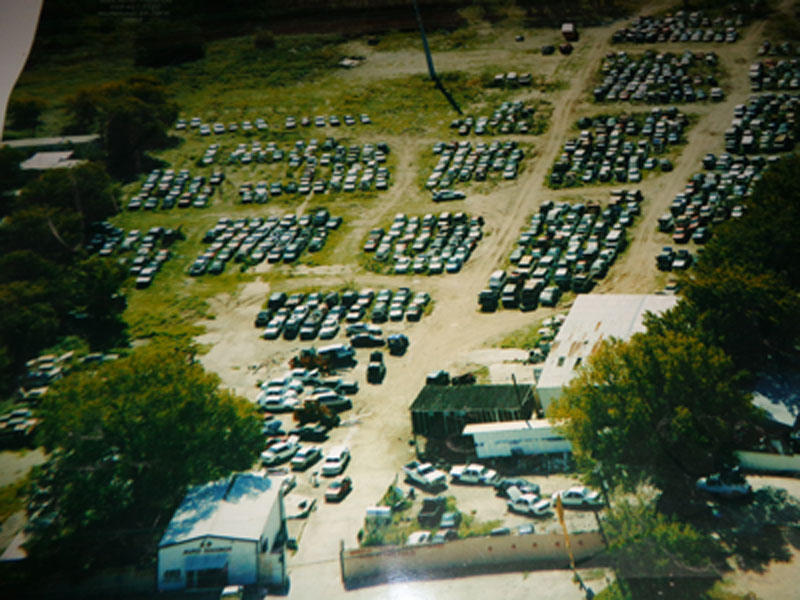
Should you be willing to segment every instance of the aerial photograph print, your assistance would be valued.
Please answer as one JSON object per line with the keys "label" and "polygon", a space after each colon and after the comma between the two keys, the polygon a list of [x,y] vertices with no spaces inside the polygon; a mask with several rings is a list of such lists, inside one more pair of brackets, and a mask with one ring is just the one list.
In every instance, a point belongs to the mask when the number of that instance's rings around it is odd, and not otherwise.
{"label": "aerial photograph print", "polygon": [[0,598],[56,600],[481,600],[798,600],[800,587],[800,0],[8,0],[0,2]]}

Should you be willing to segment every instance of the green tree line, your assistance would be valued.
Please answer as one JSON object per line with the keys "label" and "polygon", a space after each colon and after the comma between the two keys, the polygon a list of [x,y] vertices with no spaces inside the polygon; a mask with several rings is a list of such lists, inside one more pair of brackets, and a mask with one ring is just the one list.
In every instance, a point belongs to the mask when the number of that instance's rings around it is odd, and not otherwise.
{"label": "green tree line", "polygon": [[102,164],[88,163],[74,168],[49,171],[32,181],[9,201],[8,213],[0,229],[0,379],[2,391],[8,392],[25,361],[67,334],[78,334],[97,344],[110,344],[119,342],[123,327],[120,317],[124,304],[117,295],[125,276],[124,270],[116,263],[88,255],[84,248],[92,223],[116,213],[117,207],[116,188]]}
{"label": "green tree line", "polygon": [[648,315],[645,331],[627,341],[605,340],[568,386],[550,413],[572,443],[578,469],[587,483],[609,490],[630,491],[651,485],[659,491],[658,503],[619,501],[604,519],[610,552],[619,566],[618,581],[602,595],[607,598],[704,597],[716,575],[709,559],[738,549],[722,546],[714,537],[682,521],[702,512],[705,500],[694,492],[696,478],[736,465],[734,450],[753,437],[764,415],[752,405],[749,389],[753,374],[766,366],[797,369],[800,334],[800,253],[797,243],[800,219],[800,192],[793,183],[800,177],[800,156],[789,155],[770,167],[756,185],[743,217],[730,220],[718,228],[693,269],[680,279],[681,293],[676,307],[661,315]]}

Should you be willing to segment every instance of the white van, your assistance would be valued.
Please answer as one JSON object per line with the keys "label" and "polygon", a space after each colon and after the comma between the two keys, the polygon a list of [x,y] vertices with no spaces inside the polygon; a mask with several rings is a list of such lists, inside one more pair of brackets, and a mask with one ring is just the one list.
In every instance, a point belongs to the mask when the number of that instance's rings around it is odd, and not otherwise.
{"label": "white van", "polygon": [[391,523],[392,517],[392,512],[390,507],[386,506],[371,506],[366,508],[365,521],[368,524],[375,524],[379,525]]}
{"label": "white van", "polygon": [[241,600],[244,596],[244,590],[243,586],[239,585],[229,585],[223,588],[219,596],[220,600]]}
{"label": "white van", "polygon": [[331,449],[326,456],[322,468],[322,474],[326,476],[333,476],[338,475],[343,472],[350,460],[350,453],[348,447],[344,445],[340,445]]}
{"label": "white van", "polygon": [[507,276],[505,270],[496,270],[491,274],[489,281],[489,288],[498,292],[502,289],[506,281]]}

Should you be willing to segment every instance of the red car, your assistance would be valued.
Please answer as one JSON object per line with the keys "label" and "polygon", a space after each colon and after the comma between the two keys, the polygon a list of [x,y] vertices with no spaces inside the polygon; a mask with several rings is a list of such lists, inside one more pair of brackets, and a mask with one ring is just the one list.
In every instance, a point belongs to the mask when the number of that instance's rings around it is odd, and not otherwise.
{"label": "red car", "polygon": [[329,502],[340,501],[352,490],[352,481],[350,477],[346,476],[335,479],[335,480],[330,483],[325,493],[325,500]]}

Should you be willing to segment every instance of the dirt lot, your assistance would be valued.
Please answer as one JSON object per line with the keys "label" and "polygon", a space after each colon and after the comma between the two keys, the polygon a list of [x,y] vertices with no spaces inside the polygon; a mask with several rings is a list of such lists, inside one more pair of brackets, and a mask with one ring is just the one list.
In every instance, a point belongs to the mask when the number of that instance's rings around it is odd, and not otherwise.
{"label": "dirt lot", "polygon": [[[537,155],[514,186],[500,186],[487,195],[471,194],[457,209],[483,215],[486,220],[484,240],[459,276],[433,277],[376,276],[354,267],[352,260],[369,228],[390,219],[395,212],[422,213],[438,209],[408,193],[417,175],[411,166],[419,149],[428,147],[436,140],[388,138],[399,162],[394,185],[382,203],[366,207],[350,237],[340,245],[342,267],[300,270],[290,285],[332,287],[351,281],[362,287],[395,287],[402,285],[429,292],[436,303],[431,315],[414,324],[389,324],[384,331],[405,331],[411,340],[410,352],[402,358],[388,357],[388,374],[382,386],[364,385],[366,351],[359,351],[359,365],[348,375],[363,383],[343,426],[334,432],[332,443],[347,442],[355,456],[349,470],[356,489],[341,505],[320,504],[309,519],[291,522],[292,534],[299,539],[299,550],[289,561],[292,578],[291,597],[303,598],[312,594],[343,595],[338,576],[338,547],[341,539],[347,548],[355,546],[365,507],[375,503],[397,476],[400,466],[414,455],[410,440],[410,421],[407,409],[422,386],[425,373],[440,368],[457,370],[463,365],[485,364],[500,381],[511,376],[503,356],[476,352],[505,335],[549,314],[541,309],[530,315],[511,310],[485,315],[476,310],[476,295],[494,269],[504,261],[524,221],[546,199],[607,197],[609,187],[552,191],[543,186],[544,178],[576,119],[599,111],[588,102],[588,82],[605,54],[612,50],[609,39],[617,24],[584,31],[572,57],[535,57],[529,53],[521,64],[512,34],[500,37],[490,49],[437,54],[435,60],[441,69],[476,69],[483,65],[506,64],[570,81],[570,86],[547,96],[555,107],[549,132],[534,139]],[[628,250],[596,292],[605,293],[645,293],[660,290],[665,278],[654,269],[653,258],[666,239],[656,233],[656,220],[698,166],[704,153],[722,151],[722,134],[729,124],[733,107],[750,96],[746,68],[762,38],[762,25],[751,26],[736,45],[713,45],[729,75],[724,103],[689,105],[683,110],[700,116],[672,173],[648,177],[639,186],[646,198]],[[212,348],[202,359],[207,368],[220,374],[225,384],[252,400],[256,394],[256,382],[284,371],[287,358],[305,344],[297,342],[263,342],[252,328],[252,318],[272,288],[260,281],[214,301],[215,319],[204,323],[207,333],[196,340]],[[454,597],[484,589],[493,595],[502,587],[510,597],[521,597],[531,589],[524,580],[554,591],[548,597],[581,597],[564,573],[541,572],[529,575],[502,575],[458,581],[422,582],[347,593],[348,597]],[[383,76],[424,72],[425,66],[418,52],[378,52],[361,43],[354,43],[354,52],[368,56],[363,66],[340,75],[356,83]],[[510,515],[489,489],[450,487],[461,509],[485,520],[499,519],[511,526],[527,521],[524,517]],[[554,32],[526,31],[525,47],[555,42]],[[312,488],[307,474],[300,477],[296,494],[321,499],[322,488]],[[570,514],[570,528],[575,530],[595,527],[592,514]],[[546,493],[570,484],[570,478],[553,476],[538,481]],[[536,524],[538,532],[556,528],[555,519]],[[514,368],[529,382],[532,372],[518,364]],[[740,583],[761,587],[750,578]]]}

